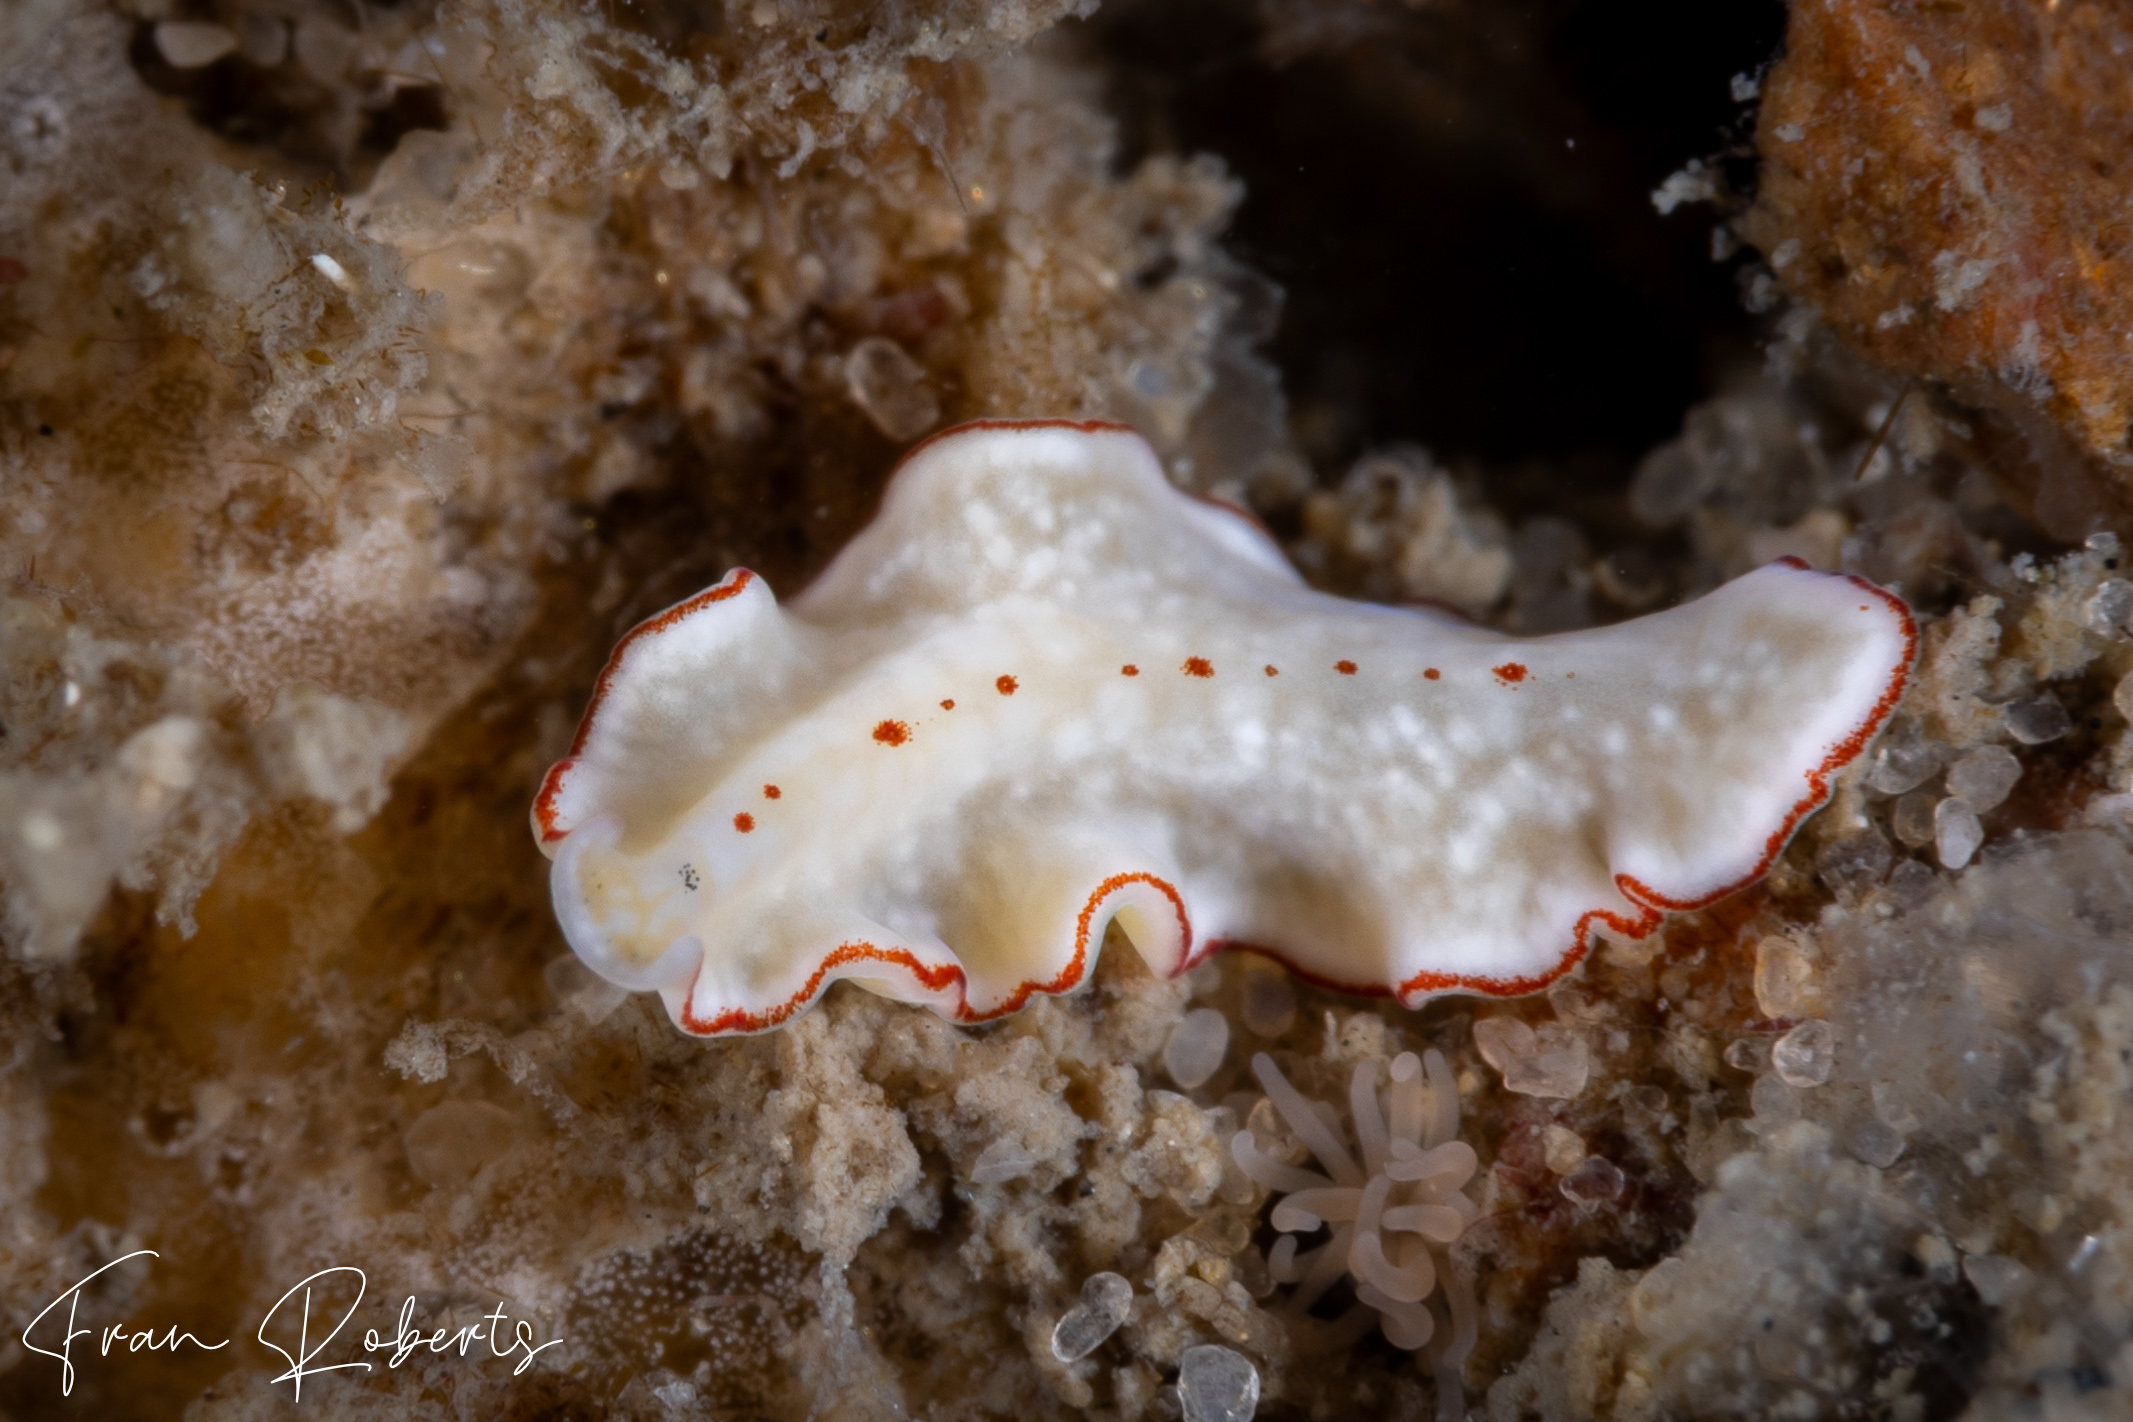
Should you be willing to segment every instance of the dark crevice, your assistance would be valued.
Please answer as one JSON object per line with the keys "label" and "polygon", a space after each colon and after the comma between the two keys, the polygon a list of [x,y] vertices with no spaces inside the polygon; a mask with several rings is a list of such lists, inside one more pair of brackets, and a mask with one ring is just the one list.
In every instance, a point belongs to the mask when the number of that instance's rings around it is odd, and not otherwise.
{"label": "dark crevice", "polygon": [[[1618,489],[1641,452],[1678,431],[1682,413],[1753,349],[1754,319],[1740,308],[1729,267],[1710,260],[1710,208],[1658,215],[1649,194],[1685,161],[1737,146],[1748,109],[1732,95],[1732,75],[1757,73],[1777,50],[1785,13],[1775,0],[1713,6],[1694,0],[1568,0],[1531,5],[1250,5],[1219,0],[1132,0],[1099,13],[1090,30],[1114,76],[1110,102],[1123,121],[1125,163],[1154,152],[1217,152],[1246,185],[1230,248],[1287,289],[1286,312],[1271,348],[1293,404],[1294,428],[1323,474],[1339,470],[1362,449],[1411,440],[1448,460],[1478,460],[1495,471],[1545,460],[1547,483]],[[1499,502],[1530,505],[1515,476],[1490,491]]]}

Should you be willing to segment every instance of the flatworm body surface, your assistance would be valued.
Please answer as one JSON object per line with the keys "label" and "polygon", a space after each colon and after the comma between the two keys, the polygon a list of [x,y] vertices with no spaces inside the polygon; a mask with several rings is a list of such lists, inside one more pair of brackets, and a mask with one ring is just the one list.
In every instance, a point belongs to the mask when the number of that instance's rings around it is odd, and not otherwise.
{"label": "flatworm body surface", "polygon": [[1224,945],[1267,950],[1313,980],[1416,1004],[1441,992],[1526,993],[1574,966],[1597,925],[1631,937],[1756,879],[1897,702],[1917,648],[1903,602],[1860,579],[1774,563],[1694,602],[1611,628],[1517,639],[1431,612],[1355,603],[1311,591],[1250,518],[1173,490],[1147,444],[1125,427],[1044,421],[969,425],[920,445],[890,482],[878,517],[788,606],[746,569],[637,627],[612,654],[569,756],[549,772],[533,811],[563,931],[590,968],[623,987],[660,991],[677,1023],[694,1034],[760,1031],[786,1022],[838,978],[972,1022],[1082,984],[1113,921],[1157,973],[1174,975]]}

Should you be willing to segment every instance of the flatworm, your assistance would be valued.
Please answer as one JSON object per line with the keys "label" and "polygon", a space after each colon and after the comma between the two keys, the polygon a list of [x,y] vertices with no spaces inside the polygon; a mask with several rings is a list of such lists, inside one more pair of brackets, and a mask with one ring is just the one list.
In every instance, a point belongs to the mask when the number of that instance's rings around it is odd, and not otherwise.
{"label": "flatworm", "polygon": [[[627,635],[602,674],[570,755],[549,772],[533,810],[564,935],[592,969],[626,988],[658,991],[685,1031],[759,1032],[790,1020],[838,978],[975,1023],[1082,985],[1113,922],[1159,974],[1176,974],[1225,945],[1270,952],[1313,981],[1415,1004],[1441,992],[1511,995],[1540,989],[1579,961],[1597,928],[1632,938],[1759,877],[1896,705],[1916,653],[1916,627],[1902,601],[1864,581],[1781,560],[1688,604],[1611,628],[1514,639],[1431,611],[1352,603],[1309,590],[1257,524],[1172,489],[1147,444],[1120,426],[1034,421],[969,425],[920,445],[890,483],[876,519],[788,606],[744,569]],[[774,813],[775,833],[743,833],[731,805],[775,785],[795,792]],[[1222,666],[1326,668],[1304,675],[1216,677]],[[944,715],[957,689],[991,683],[999,692]]]}

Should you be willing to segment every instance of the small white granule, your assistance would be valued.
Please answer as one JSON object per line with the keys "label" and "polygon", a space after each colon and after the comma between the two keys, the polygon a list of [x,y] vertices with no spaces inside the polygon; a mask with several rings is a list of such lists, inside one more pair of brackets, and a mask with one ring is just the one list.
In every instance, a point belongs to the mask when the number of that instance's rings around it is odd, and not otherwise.
{"label": "small white granule", "polygon": [[1217,1345],[1202,1345],[1185,1350],[1181,1360],[1178,1386],[1185,1422],[1249,1422],[1255,1414],[1260,1392],[1260,1377],[1251,1362],[1233,1350]]}
{"label": "small white granule", "polygon": [[1202,1085],[1219,1070],[1225,1057],[1230,1036],[1229,1023],[1221,1012],[1212,1008],[1200,1008],[1188,1013],[1174,1026],[1165,1045],[1163,1056],[1166,1072],[1177,1085],[1188,1090]]}
{"label": "small white granule", "polygon": [[1988,811],[2003,803],[2021,778],[2022,770],[2019,760],[2003,746],[1987,746],[1971,751],[1948,768],[1946,779],[1948,790],[1978,812]]}
{"label": "small white granule", "polygon": [[1960,796],[1949,796],[1936,806],[1934,816],[1936,852],[1941,864],[1947,869],[1958,869],[1967,864],[1982,843],[1983,832],[1975,809]]}
{"label": "small white granule", "polygon": [[1815,1087],[1827,1083],[1834,1063],[1835,1033],[1830,1023],[1820,1019],[1811,1019],[1794,1026],[1772,1046],[1772,1066],[1779,1077],[1793,1087]]}
{"label": "small white granule", "polygon": [[323,275],[335,286],[344,292],[352,293],[355,289],[355,284],[341,263],[329,254],[316,252],[310,259],[311,265]]}
{"label": "small white granule", "polygon": [[1115,1272],[1098,1272],[1084,1281],[1078,1303],[1063,1315],[1053,1330],[1051,1344],[1052,1353],[1060,1362],[1074,1362],[1089,1354],[1122,1325],[1130,1310],[1133,1292],[1130,1282]]}
{"label": "small white granule", "polygon": [[157,51],[166,62],[176,69],[195,69],[207,66],[235,51],[238,46],[237,36],[220,25],[185,21],[164,21],[155,26],[154,39]]}

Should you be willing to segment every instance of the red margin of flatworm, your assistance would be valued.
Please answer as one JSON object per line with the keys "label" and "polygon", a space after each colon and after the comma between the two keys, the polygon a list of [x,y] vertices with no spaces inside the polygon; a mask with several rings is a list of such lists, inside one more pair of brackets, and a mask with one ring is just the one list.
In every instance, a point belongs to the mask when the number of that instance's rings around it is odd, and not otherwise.
{"label": "red margin of flatworm", "polygon": [[1121,433],[1138,435],[1138,431],[1129,425],[1100,419],[1079,421],[1060,418],[1038,418],[1034,419],[980,419],[968,421],[933,433],[907,449],[890,475],[890,479],[920,453],[933,445],[955,436],[979,430],[1010,431],[1026,431],[1044,429],[1064,429],[1087,433]]}
{"label": "red margin of flatworm", "polygon": [[734,568],[720,582],[637,624],[618,641],[599,675],[566,757],[548,768],[535,802],[534,811],[543,845],[557,842],[567,834],[555,825],[555,804],[566,776],[587,744],[598,712],[628,648],[637,640],[663,632],[705,607],[737,596],[757,575],[745,568]]}
{"label": "red margin of flatworm", "polygon": [[[698,1017],[691,1008],[697,978],[693,976],[682,1006],[680,1026],[695,1035],[761,1032],[780,1025],[817,1000],[832,969],[859,961],[892,963],[907,969],[928,991],[939,992],[955,984],[959,989],[966,979],[961,967],[953,964],[927,966],[906,949],[882,949],[866,941],[847,942],[825,955],[801,989],[785,1001],[756,1014],[740,1008],[725,1009],[708,1018]],[[1192,953],[1193,929],[1179,890],[1159,876],[1148,872],[1127,872],[1106,878],[1088,898],[1078,916],[1074,948],[1068,964],[1049,982],[1024,981],[997,1006],[979,1013],[970,1009],[966,999],[958,1001],[954,1016],[960,1023],[980,1023],[1020,1011],[1034,994],[1063,995],[1080,985],[1089,964],[1089,943],[1097,911],[1104,900],[1128,883],[1141,882],[1154,886],[1171,901],[1182,933],[1181,964],[1187,967],[1198,960]]]}

